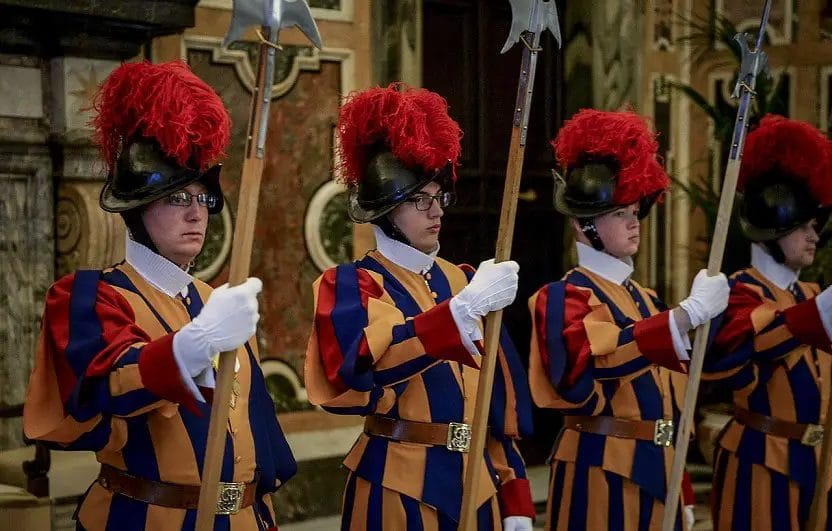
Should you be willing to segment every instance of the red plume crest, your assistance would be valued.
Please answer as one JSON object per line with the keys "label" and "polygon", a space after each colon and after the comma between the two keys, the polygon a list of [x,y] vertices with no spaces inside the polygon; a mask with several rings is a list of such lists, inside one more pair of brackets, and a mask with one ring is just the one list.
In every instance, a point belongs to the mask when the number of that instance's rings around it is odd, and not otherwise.
{"label": "red plume crest", "polygon": [[658,144],[654,133],[650,131],[644,118],[632,112],[614,112],[582,109],[565,123],[552,143],[557,162],[565,172],[586,156],[610,157],[616,160],[618,164],[617,182],[614,200],[617,205],[628,205],[669,187],[669,179],[657,159]]}
{"label": "red plume crest", "polygon": [[748,182],[769,172],[779,170],[805,181],[820,205],[832,205],[832,181],[829,176],[832,169],[832,145],[824,134],[810,124],[776,115],[768,114],[762,118],[756,128],[749,133],[745,145],[737,188],[742,191]]}
{"label": "red plume crest", "polygon": [[230,118],[219,97],[213,89],[194,74],[183,61],[159,64],[144,62],[123,64],[114,70],[103,83],[93,101],[93,109],[98,112],[92,123],[95,129],[94,138],[109,169],[113,167],[124,142],[136,135],[155,139],[165,154],[174,159],[179,165],[203,170],[223,156],[230,139]]}
{"label": "red plume crest", "polygon": [[[349,95],[341,109],[337,126],[339,139],[338,164],[341,180],[348,185],[357,185],[364,177],[367,163],[379,144],[384,144],[401,163],[408,167],[430,172],[443,168],[450,160],[454,167],[458,164],[461,149],[460,140],[462,133],[457,122],[448,115],[448,106],[446,100],[437,94],[425,89],[415,89],[400,83],[395,83],[385,88],[377,87]],[[451,178],[456,179],[455,168]]]}

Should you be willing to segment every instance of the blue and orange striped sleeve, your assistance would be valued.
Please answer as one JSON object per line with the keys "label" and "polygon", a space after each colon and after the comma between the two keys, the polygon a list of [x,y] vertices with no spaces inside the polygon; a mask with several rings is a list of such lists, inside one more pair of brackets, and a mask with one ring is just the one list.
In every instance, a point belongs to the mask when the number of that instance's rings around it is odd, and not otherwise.
{"label": "blue and orange striped sleeve", "polygon": [[[590,289],[579,287],[560,280],[543,287],[529,300],[529,307],[532,317],[532,351],[530,357],[530,373],[533,359],[535,368],[540,375],[530,379],[533,394],[541,407],[570,408],[581,407],[597,392],[593,381],[628,377],[655,363],[679,372],[686,371],[675,350],[669,324],[670,312],[664,311],[645,319],[622,326],[616,322],[609,308],[598,300]],[[555,395],[546,398],[547,393],[541,388],[546,381],[555,391]]]}
{"label": "blue and orange striped sleeve", "polygon": [[[750,364],[754,361],[774,362],[784,359],[802,345],[808,345],[824,349],[830,349],[830,343],[823,326],[815,300],[811,298],[783,310],[774,301],[766,296],[762,288],[733,278],[727,310],[718,319],[719,326],[712,345],[707,354],[704,369],[704,378],[711,380],[723,380],[736,383],[735,387],[743,387],[749,379]],[[813,293],[818,290],[813,286]]]}
{"label": "blue and orange striped sleeve", "polygon": [[29,438],[58,442],[71,448],[90,449],[80,439],[104,440],[94,436],[98,429],[109,431],[108,417],[129,417],[143,414],[169,401],[179,403],[196,411],[195,400],[182,381],[172,350],[172,333],[152,341],[136,324],[134,312],[128,302],[109,285],[101,281],[99,271],[81,271],[58,280],[48,291],[42,325],[42,334],[29,386],[24,414],[24,424]]}
{"label": "blue and orange striped sleeve", "polygon": [[491,465],[499,478],[498,493],[498,498],[503,518],[510,516],[526,516],[534,519],[536,513],[532,497],[530,483],[526,475],[526,469],[524,461],[514,441],[508,437],[493,435],[489,435],[487,442],[487,449]]}
{"label": "blue and orange striped sleeve", "polygon": [[465,348],[446,301],[412,318],[406,318],[383,288],[380,276],[351,264],[344,264],[328,270],[313,284],[315,304],[314,326],[307,350],[305,378],[310,401],[337,413],[352,414],[365,414],[375,411],[375,405],[387,389],[416,375],[443,360],[455,361],[477,367],[477,362]]}

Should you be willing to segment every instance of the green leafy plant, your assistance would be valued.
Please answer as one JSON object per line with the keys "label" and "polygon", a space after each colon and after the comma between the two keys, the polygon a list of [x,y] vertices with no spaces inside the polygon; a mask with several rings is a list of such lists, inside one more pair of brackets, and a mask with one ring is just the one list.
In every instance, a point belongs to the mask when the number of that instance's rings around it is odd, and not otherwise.
{"label": "green leafy plant", "polygon": [[[719,164],[707,164],[707,173],[699,175],[686,184],[674,179],[674,186],[686,194],[692,206],[702,211],[705,217],[709,235],[713,234],[720,196],[717,190],[721,185],[732,139],[736,110],[735,104],[718,97],[714,103],[690,85],[676,82],[671,84],[673,90],[687,98],[708,117],[712,124],[712,147],[711,157],[718,157]],[[734,37],[738,32],[735,25],[721,14],[711,5],[708,16],[683,19],[691,29],[691,33],[679,39],[691,43],[693,63],[700,64],[720,45],[730,51],[728,66],[733,65],[738,72],[741,61],[741,52],[739,44]],[[789,86],[787,75],[781,75],[777,78],[761,74],[757,79],[754,98],[749,113],[749,123],[753,126],[763,116],[770,113],[788,116]],[[734,219],[729,230],[728,247],[722,269],[729,273],[748,265],[748,245],[742,236]],[[802,278],[820,282],[824,285],[832,280],[832,244],[818,252],[814,266],[803,271]],[[730,81],[730,88],[736,83],[736,74]],[[715,166],[719,168],[719,175],[713,175]],[[719,187],[712,186],[717,182],[721,183]]]}

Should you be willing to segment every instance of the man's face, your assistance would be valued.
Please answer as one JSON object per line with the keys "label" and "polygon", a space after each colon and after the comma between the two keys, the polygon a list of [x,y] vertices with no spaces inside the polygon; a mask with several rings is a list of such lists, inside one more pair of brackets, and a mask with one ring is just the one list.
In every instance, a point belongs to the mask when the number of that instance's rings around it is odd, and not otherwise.
{"label": "man's face", "polygon": [[784,254],[786,266],[796,271],[809,266],[814,262],[817,244],[819,240],[817,229],[817,223],[814,219],[777,240]]}
{"label": "man's face", "polygon": [[607,253],[618,258],[625,258],[633,255],[639,250],[640,236],[639,205],[635,203],[600,216],[595,219],[595,226]]}
{"label": "man's face", "polygon": [[430,182],[408,200],[397,207],[390,213],[390,218],[394,224],[404,235],[413,246],[424,253],[430,253],[435,249],[438,243],[442,217],[445,213],[437,200],[432,200],[428,209],[422,210],[417,209],[417,204],[428,200],[423,196],[435,196],[441,192],[441,186],[435,182]]}
{"label": "man's face", "polygon": [[162,256],[182,267],[186,266],[201,252],[205,237],[208,221],[208,207],[200,205],[197,200],[196,195],[208,191],[202,183],[192,183],[177,192],[183,191],[191,196],[190,206],[183,206],[172,203],[171,197],[166,197],[159,199],[148,205],[142,213],[143,222],[148,234]]}

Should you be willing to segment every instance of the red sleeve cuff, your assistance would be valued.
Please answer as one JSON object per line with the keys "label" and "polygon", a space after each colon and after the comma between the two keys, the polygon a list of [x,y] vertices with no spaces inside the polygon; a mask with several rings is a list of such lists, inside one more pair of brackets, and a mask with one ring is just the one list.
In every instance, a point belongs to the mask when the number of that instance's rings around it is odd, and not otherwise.
{"label": "red sleeve cuff", "polygon": [[634,326],[634,337],[640,352],[653,363],[678,372],[686,372],[685,368],[679,359],[674,346],[669,322],[671,311],[665,311],[641,321],[636,322]]}
{"label": "red sleeve cuff", "polygon": [[695,495],[692,484],[691,478],[688,472],[684,471],[683,479],[682,484],[682,501],[685,506],[695,505]]}
{"label": "red sleeve cuff", "polygon": [[829,348],[830,344],[830,339],[827,335],[822,323],[816,301],[810,298],[783,311],[786,324],[793,336],[805,344],[824,349]]}
{"label": "red sleeve cuff", "polygon": [[180,372],[173,354],[173,332],[145,345],[139,358],[138,364],[142,382],[148,391],[163,399],[178,403],[196,415],[201,415],[196,404],[196,400],[182,381]]}
{"label": "red sleeve cuff", "polygon": [[415,333],[425,348],[426,354],[434,358],[462,363],[475,368],[479,368],[479,364],[469,352],[462,342],[459,332],[450,309],[449,299],[425,312],[421,313],[413,319]]}
{"label": "red sleeve cuff", "polygon": [[530,484],[528,480],[519,478],[508,481],[500,486],[498,492],[498,497],[502,518],[506,518],[512,516],[525,516],[534,519],[536,514],[532,498]]}

